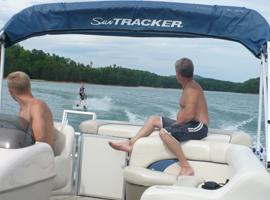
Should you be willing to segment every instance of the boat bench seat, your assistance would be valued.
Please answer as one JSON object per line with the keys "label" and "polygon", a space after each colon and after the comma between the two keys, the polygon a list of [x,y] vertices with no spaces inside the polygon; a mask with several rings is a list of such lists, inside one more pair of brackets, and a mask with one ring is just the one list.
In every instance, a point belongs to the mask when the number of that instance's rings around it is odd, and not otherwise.
{"label": "boat bench seat", "polygon": [[54,136],[53,149],[55,157],[56,178],[54,180],[53,186],[53,190],[54,192],[58,191],[58,192],[63,188],[72,184],[72,177],[71,179],[72,174],[71,172],[73,165],[73,159],[71,156],[76,141],[75,138],[75,131],[72,126],[65,124],[57,122],[54,122]]}
{"label": "boat bench seat", "polygon": [[[84,133],[93,134],[105,135],[110,136],[126,138],[131,138],[135,136],[141,128],[143,124],[140,124],[125,122],[109,120],[88,120],[81,123],[79,127],[80,132]],[[247,146],[251,148],[253,143],[252,139],[250,135],[246,133],[237,131],[229,130],[209,129],[207,137],[201,140],[205,141],[222,142],[226,143],[239,144]],[[155,129],[151,136],[159,136],[159,129]]]}
{"label": "boat bench seat", "polygon": [[[255,198],[260,199],[265,199],[269,198],[270,192],[270,176],[263,165],[253,153],[251,149],[246,146],[226,143],[192,140],[185,142],[181,142],[182,149],[189,163],[194,170],[194,174],[190,176],[177,176],[181,168],[178,161],[175,156],[162,141],[159,137],[152,138],[146,137],[138,140],[134,145],[130,160],[129,166],[124,168],[124,178],[126,182],[126,192],[127,200],[143,199],[152,200],[158,200],[165,199],[172,200],[180,199],[199,200],[203,199],[236,200],[241,199],[250,200]],[[214,181],[218,183],[225,183],[228,178],[229,182],[221,188],[216,190],[207,190],[200,188],[205,181]]]}

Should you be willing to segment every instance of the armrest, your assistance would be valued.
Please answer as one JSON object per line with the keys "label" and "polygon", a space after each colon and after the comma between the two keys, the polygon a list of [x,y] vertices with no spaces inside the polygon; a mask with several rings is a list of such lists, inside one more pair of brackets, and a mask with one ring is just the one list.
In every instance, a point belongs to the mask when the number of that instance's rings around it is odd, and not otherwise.
{"label": "armrest", "polygon": [[246,146],[250,148],[252,147],[253,143],[252,137],[248,134],[244,132],[240,132],[236,131],[232,133],[231,139],[231,143],[233,144],[237,144]]}

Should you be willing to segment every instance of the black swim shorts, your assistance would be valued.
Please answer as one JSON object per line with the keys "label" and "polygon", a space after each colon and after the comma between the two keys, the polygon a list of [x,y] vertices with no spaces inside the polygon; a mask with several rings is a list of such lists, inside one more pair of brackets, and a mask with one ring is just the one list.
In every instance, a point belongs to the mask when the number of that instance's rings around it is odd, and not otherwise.
{"label": "black swim shorts", "polygon": [[181,141],[192,140],[200,140],[205,137],[206,137],[208,132],[208,126],[200,122],[195,121],[191,121],[187,123],[183,124],[179,124],[173,125],[172,124],[176,122],[176,120],[168,119],[170,118],[161,117],[161,127],[170,135],[179,142]]}

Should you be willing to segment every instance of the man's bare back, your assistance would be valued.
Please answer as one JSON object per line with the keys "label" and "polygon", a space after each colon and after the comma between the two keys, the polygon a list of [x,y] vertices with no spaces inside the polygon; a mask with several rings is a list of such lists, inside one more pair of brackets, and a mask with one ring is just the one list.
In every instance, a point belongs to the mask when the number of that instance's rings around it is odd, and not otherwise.
{"label": "man's bare back", "polygon": [[32,132],[34,133],[36,141],[39,142],[43,142],[48,143],[52,148],[54,137],[54,130],[52,113],[50,109],[47,104],[43,101],[38,99],[32,99],[30,103],[29,107],[25,107],[24,109],[20,108],[19,115],[20,116],[24,118],[31,124],[32,128]]}

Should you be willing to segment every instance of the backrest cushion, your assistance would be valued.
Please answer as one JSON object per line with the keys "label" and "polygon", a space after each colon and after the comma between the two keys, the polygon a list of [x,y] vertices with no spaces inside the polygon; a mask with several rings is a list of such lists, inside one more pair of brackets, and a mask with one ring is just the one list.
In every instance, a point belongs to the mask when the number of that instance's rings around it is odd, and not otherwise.
{"label": "backrest cushion", "polygon": [[54,122],[54,138],[53,149],[55,156],[70,156],[72,152],[75,137],[75,133],[74,128],[69,125],[64,124],[60,123]]}
{"label": "backrest cushion", "polygon": [[[151,164],[157,161],[167,159],[176,158],[175,156],[162,141],[159,137],[147,137],[145,138],[140,138],[134,145],[131,157],[130,165],[134,165],[143,167],[147,167]],[[186,142],[181,142],[181,146],[186,158],[190,160],[207,161],[222,163],[226,163],[225,154],[230,144],[224,143],[218,143],[203,141],[195,140],[191,140]]]}

